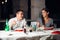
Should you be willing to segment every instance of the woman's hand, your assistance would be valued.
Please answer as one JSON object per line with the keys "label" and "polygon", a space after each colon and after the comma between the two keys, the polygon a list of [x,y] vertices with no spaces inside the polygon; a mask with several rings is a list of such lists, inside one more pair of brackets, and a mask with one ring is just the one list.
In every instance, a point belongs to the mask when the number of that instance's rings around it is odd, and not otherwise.
{"label": "woman's hand", "polygon": [[47,27],[43,25],[43,26],[40,27],[41,29],[46,30],[53,30],[54,27]]}
{"label": "woman's hand", "polygon": [[40,27],[40,22],[37,22],[37,27]]}
{"label": "woman's hand", "polygon": [[45,29],[45,26],[43,25],[39,28],[41,29]]}
{"label": "woman's hand", "polygon": [[53,30],[53,27],[45,27],[44,30]]}

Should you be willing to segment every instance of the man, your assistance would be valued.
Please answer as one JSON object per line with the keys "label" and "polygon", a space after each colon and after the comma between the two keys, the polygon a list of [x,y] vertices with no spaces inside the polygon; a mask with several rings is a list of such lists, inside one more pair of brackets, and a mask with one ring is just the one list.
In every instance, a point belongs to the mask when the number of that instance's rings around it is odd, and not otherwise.
{"label": "man", "polygon": [[16,13],[16,17],[10,19],[9,22],[9,27],[13,29],[13,30],[17,30],[18,29],[19,30],[25,27],[26,25],[26,21],[23,14],[23,10],[18,10]]}

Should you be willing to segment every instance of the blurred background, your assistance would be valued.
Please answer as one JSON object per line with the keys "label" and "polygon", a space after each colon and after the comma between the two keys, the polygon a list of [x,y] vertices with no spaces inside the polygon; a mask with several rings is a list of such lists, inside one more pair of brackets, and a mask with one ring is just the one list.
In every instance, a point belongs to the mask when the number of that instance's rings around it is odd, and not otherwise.
{"label": "blurred background", "polygon": [[54,22],[57,26],[58,29],[60,26],[60,0],[0,0],[0,30],[3,30],[5,25],[5,20],[8,19],[9,19],[15,16],[16,11],[19,9],[23,9],[24,11],[24,15],[27,20],[28,22],[29,20],[28,25],[30,25],[30,21],[33,21],[40,17],[42,7],[43,8],[48,8],[50,13],[49,12],[49,17],[53,18]]}

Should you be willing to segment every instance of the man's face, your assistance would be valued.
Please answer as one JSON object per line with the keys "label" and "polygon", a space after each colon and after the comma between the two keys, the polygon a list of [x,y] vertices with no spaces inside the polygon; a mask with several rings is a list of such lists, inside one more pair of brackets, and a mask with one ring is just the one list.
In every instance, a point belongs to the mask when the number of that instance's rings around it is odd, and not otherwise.
{"label": "man's face", "polygon": [[42,13],[43,17],[49,16],[48,15],[48,13],[44,10],[42,10]]}
{"label": "man's face", "polygon": [[24,12],[20,11],[16,14],[16,16],[18,19],[22,19],[23,17],[23,13]]}

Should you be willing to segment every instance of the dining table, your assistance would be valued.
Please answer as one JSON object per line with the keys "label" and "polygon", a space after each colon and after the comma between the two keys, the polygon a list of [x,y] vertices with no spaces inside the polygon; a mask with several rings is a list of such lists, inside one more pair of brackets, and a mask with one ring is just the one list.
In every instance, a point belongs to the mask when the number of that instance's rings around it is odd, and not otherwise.
{"label": "dining table", "polygon": [[47,38],[51,39],[55,38],[54,39],[60,40],[59,36],[60,38],[60,28],[56,28],[52,30],[43,30],[30,32],[19,31],[15,31],[11,30],[10,31],[0,30],[0,40],[47,40]]}

